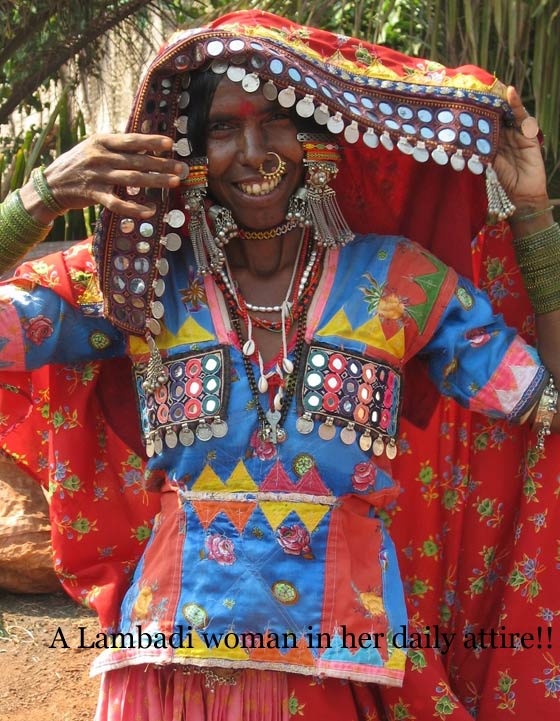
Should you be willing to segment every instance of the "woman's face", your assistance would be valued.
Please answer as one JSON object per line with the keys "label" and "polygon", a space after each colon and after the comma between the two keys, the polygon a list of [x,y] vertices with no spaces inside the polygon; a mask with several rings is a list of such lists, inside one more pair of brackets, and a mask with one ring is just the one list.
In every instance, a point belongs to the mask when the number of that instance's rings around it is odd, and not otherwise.
{"label": "woman's face", "polygon": [[[297,139],[297,130],[289,110],[283,108],[275,102],[268,101],[260,92],[248,93],[238,84],[224,78],[217,87],[209,114],[207,145],[209,192],[216,202],[230,209],[239,225],[248,229],[261,230],[283,223],[286,214],[289,198],[301,184],[303,173],[303,151]],[[274,171],[278,163],[272,152],[278,154],[287,166],[279,181],[265,181],[258,169],[262,164],[265,171]]]}

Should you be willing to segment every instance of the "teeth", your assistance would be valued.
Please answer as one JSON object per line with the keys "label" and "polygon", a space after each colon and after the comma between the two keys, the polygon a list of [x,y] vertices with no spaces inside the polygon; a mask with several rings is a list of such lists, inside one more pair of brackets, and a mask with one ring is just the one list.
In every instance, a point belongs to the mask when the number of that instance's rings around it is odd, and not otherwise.
{"label": "teeth", "polygon": [[240,183],[239,186],[243,192],[249,195],[258,196],[266,195],[275,189],[281,181],[281,178],[273,180],[266,180],[261,183]]}

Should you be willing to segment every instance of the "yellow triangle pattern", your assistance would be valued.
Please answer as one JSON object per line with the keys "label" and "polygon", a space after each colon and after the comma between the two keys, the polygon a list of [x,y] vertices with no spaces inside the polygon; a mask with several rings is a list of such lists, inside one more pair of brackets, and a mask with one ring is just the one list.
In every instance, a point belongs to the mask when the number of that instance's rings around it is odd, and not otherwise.
{"label": "yellow triangle pattern", "polygon": [[386,338],[379,315],[370,318],[362,325],[357,328],[353,329],[343,309],[336,313],[330,321],[318,331],[317,335],[322,337],[333,336],[340,336],[347,339],[353,340],[384,351],[399,359],[403,359],[405,352],[405,337],[404,328],[400,328],[391,338]]}
{"label": "yellow triangle pattern", "polygon": [[228,491],[235,492],[251,492],[258,491],[258,487],[250,475],[243,461],[239,461],[232,473],[225,484]]}
{"label": "yellow triangle pattern", "polygon": [[[171,333],[164,325],[162,331],[157,337],[157,345],[160,350],[168,350],[178,345],[190,343],[198,343],[208,341],[215,341],[216,337],[211,333],[202,327],[190,314],[176,334]],[[135,355],[140,355],[149,353],[148,346],[143,338],[135,336],[131,336],[129,340],[130,344],[130,352]]]}
{"label": "yellow triangle pattern", "polygon": [[201,491],[206,492],[213,491],[222,492],[226,489],[224,484],[210,466],[207,463],[196,481],[190,490],[199,492]]}
{"label": "yellow triangle pattern", "polygon": [[353,330],[347,317],[344,309],[340,309],[327,324],[317,331],[318,336],[322,337],[334,335],[335,336],[341,336],[345,338],[353,338]]}
{"label": "yellow triangle pattern", "polygon": [[330,506],[308,503],[265,501],[261,501],[259,506],[273,530],[277,529],[285,518],[292,512],[296,513],[302,521],[306,528],[311,533],[316,527],[329,510]]}
{"label": "yellow triangle pattern", "polygon": [[386,338],[380,318],[376,315],[354,331],[356,337],[369,345],[382,350],[391,354],[396,358],[403,359],[405,352],[405,336],[404,327],[401,327],[391,338]]}

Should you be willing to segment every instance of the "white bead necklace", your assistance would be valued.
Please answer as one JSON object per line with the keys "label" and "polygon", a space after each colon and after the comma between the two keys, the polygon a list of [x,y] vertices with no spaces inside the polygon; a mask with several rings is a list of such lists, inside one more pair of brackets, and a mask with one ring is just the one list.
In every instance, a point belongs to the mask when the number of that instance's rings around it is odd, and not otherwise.
{"label": "white bead necklace", "polygon": [[[281,312],[282,344],[282,369],[288,376],[294,372],[294,365],[288,357],[286,323],[291,311],[294,301],[289,300],[292,295],[292,291],[301,254],[305,235],[305,228],[303,228],[298,250],[288,288],[284,300],[281,305],[267,306],[259,306],[242,301],[235,283],[226,257],[224,266],[218,270],[219,275],[236,303],[237,307],[241,310],[244,304],[248,311],[268,313]],[[278,372],[281,376],[280,367],[268,373],[265,373],[263,360],[252,337],[253,329],[250,316],[247,314],[247,339],[242,347],[242,352],[245,357],[251,357],[256,351],[259,370],[259,377],[257,383],[259,392],[265,394],[268,390],[268,378]],[[300,280],[295,298],[297,300],[301,297],[317,259],[317,250],[314,249],[311,253]],[[281,407],[282,399],[282,393],[280,388],[273,402],[276,410]]]}

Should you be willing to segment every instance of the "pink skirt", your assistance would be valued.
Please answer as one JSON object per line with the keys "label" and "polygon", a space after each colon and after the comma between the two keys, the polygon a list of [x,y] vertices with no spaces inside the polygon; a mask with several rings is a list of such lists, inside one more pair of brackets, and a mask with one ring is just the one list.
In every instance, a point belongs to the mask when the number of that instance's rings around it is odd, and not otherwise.
{"label": "pink skirt", "polygon": [[379,712],[374,687],[334,679],[318,680],[293,674],[264,671],[246,670],[229,675],[222,670],[210,671],[173,666],[163,667],[149,665],[127,667],[105,673],[102,679],[95,721],[295,721],[338,720],[351,721],[382,721],[386,716]]}

